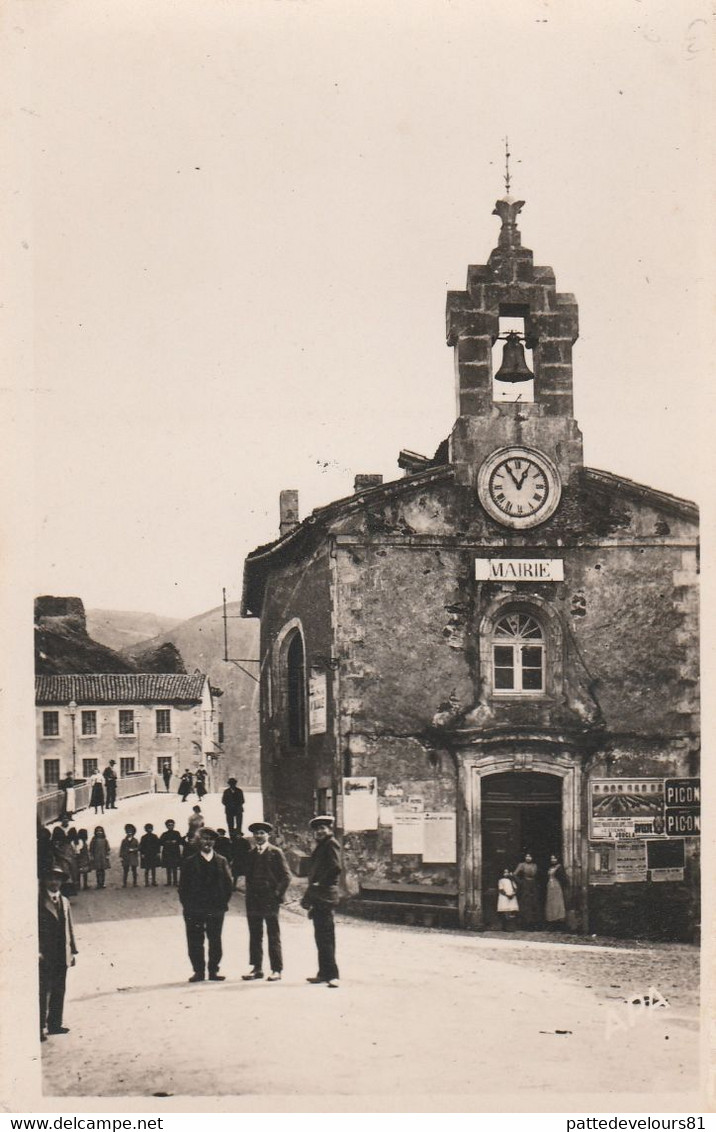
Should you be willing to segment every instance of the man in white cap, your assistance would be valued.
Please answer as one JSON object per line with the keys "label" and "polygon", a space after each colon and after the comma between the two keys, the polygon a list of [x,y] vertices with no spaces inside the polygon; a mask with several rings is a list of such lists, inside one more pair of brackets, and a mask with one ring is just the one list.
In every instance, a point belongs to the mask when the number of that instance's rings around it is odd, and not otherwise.
{"label": "man in white cap", "polygon": [[334,818],[329,815],[318,815],[309,822],[317,844],[310,859],[308,887],[302,902],[313,922],[315,939],[318,953],[318,974],[306,981],[315,984],[326,984],[330,988],[339,988],[339,973],[335,956],[335,942],[334,909],[338,902],[338,879],[341,872],[340,847],[333,834]]}
{"label": "man in white cap", "polygon": [[40,1040],[45,1041],[45,1025],[49,1034],[56,1035],[66,1034],[70,1031],[63,1024],[63,1015],[67,970],[75,964],[76,947],[69,901],[60,892],[60,887],[65,877],[63,870],[55,865],[49,869],[42,881],[39,902],[39,980]]}
{"label": "man in white cap", "polygon": [[283,965],[279,921],[279,910],[292,877],[282,850],[268,842],[272,828],[271,823],[255,822],[248,827],[254,838],[254,845],[247,855],[245,876],[246,890],[246,909],[250,942],[250,956],[251,972],[241,977],[246,981],[263,978],[263,925],[265,921],[268,940],[268,948],[271,971],[267,981],[280,981]]}

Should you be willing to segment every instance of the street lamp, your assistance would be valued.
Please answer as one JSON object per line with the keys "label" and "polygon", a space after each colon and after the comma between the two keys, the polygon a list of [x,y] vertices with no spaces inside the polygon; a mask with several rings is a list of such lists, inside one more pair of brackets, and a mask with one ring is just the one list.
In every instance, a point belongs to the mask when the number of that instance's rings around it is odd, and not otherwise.
{"label": "street lamp", "polygon": [[68,705],[68,711],[71,719],[72,737],[72,777],[74,782],[76,775],[76,723],[77,703],[73,700],[71,700]]}

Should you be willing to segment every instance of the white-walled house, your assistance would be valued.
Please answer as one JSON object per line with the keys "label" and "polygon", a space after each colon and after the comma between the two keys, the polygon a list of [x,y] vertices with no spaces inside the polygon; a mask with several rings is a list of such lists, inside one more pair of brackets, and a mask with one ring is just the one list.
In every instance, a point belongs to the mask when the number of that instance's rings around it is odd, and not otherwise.
{"label": "white-walled house", "polygon": [[167,765],[175,776],[187,768],[195,770],[202,762],[210,773],[215,769],[223,737],[217,698],[222,693],[211,686],[206,674],[113,674],[49,675],[36,677],[37,792],[52,790],[69,772],[77,779],[85,779],[114,759],[119,777],[145,771],[159,776]]}

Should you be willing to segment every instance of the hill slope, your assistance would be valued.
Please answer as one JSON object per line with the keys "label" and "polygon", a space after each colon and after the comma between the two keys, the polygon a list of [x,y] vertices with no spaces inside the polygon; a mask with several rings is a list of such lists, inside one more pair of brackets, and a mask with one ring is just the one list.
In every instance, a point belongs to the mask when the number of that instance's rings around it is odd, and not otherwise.
{"label": "hill slope", "polygon": [[86,613],[87,631],[93,639],[117,651],[141,641],[145,641],[166,632],[179,623],[178,619],[160,616],[153,613],[95,609],[87,609]]}
{"label": "hill slope", "polygon": [[[222,757],[219,763],[219,775],[227,778],[233,774],[242,786],[260,787],[259,742],[259,702],[257,677],[259,672],[258,663],[237,663],[224,661],[224,635],[223,610],[220,606],[178,624],[156,636],[124,648],[121,654],[131,663],[136,663],[149,649],[153,652],[167,644],[174,645],[183,658],[187,673],[197,669],[208,674],[211,684],[224,692],[220,701],[225,737]],[[242,619],[239,615],[240,606],[238,602],[227,604],[229,656],[240,661],[257,659],[259,646],[259,622],[254,619]],[[110,613],[103,611],[103,616],[111,617]]]}

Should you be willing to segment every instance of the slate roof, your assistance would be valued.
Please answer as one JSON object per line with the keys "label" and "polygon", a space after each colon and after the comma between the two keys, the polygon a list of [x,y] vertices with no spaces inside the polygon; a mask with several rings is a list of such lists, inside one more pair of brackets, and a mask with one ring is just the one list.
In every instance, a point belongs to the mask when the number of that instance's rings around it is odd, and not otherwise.
{"label": "slate roof", "polygon": [[138,674],[108,673],[107,674],[51,675],[37,677],[35,683],[37,706],[67,705],[72,699],[80,706],[90,705],[176,703],[192,704],[200,702],[206,678],[205,674]]}

